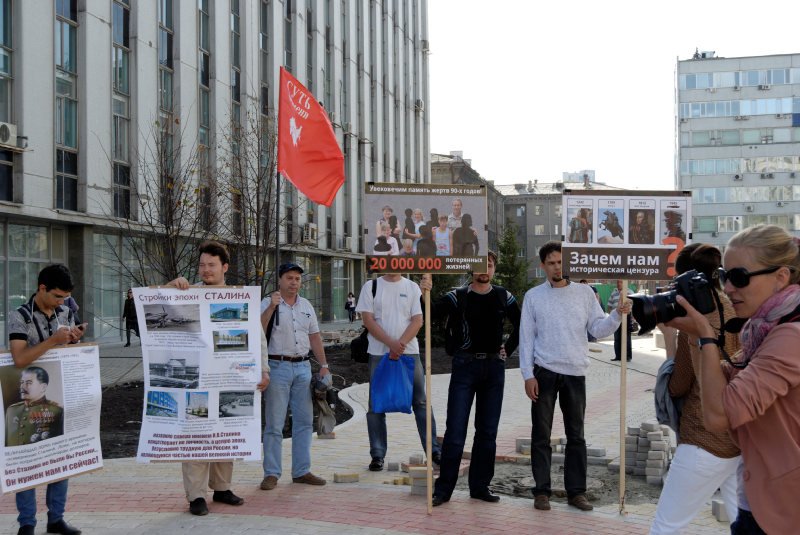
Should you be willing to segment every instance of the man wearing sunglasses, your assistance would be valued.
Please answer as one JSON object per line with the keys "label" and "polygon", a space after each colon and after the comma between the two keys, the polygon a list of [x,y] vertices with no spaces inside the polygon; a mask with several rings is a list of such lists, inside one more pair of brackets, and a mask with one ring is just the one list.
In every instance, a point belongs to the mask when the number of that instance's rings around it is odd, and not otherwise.
{"label": "man wearing sunglasses", "polygon": [[[27,303],[9,314],[9,346],[15,366],[19,368],[27,367],[55,346],[77,342],[83,336],[86,324],[76,326],[73,312],[64,304],[64,300],[70,296],[74,286],[69,270],[65,265],[57,264],[45,267],[38,275],[38,290]],[[69,524],[63,518],[67,499],[68,478],[47,485],[48,522],[47,532],[68,535],[78,535],[82,532]],[[36,523],[36,492],[34,488],[16,493],[16,502],[20,527],[18,534],[25,535],[33,535]],[[37,433],[39,439],[45,431],[43,428]]]}

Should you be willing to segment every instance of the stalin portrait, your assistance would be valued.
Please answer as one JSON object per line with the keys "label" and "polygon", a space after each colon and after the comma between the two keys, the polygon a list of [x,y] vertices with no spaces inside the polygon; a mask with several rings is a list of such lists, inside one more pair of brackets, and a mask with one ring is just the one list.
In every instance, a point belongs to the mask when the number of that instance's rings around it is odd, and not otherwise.
{"label": "stalin portrait", "polygon": [[57,403],[46,398],[46,391],[49,384],[49,374],[43,368],[36,366],[29,366],[22,371],[19,383],[19,390],[21,401],[8,406],[5,417],[6,431],[6,447],[31,444],[59,436],[63,434],[63,408]]}

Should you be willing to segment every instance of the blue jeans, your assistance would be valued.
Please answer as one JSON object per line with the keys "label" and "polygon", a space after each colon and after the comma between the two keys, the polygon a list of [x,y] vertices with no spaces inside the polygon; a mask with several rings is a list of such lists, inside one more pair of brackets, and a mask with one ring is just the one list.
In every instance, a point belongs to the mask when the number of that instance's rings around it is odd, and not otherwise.
{"label": "blue jeans", "polygon": [[587,455],[586,444],[584,436],[584,419],[586,404],[585,377],[559,374],[539,366],[535,366],[534,371],[539,387],[538,401],[532,402],[531,410],[532,426],[532,474],[535,480],[534,495],[551,495],[551,450],[550,441],[556,398],[557,396],[563,417],[567,441],[565,452],[564,475],[565,489],[569,498],[586,493]]}
{"label": "blue jeans", "polygon": [[452,373],[449,388],[447,410],[447,424],[443,444],[439,478],[436,482],[434,493],[449,499],[457,482],[459,469],[464,449],[472,403],[474,397],[476,410],[475,421],[475,431],[468,480],[471,493],[478,494],[486,491],[494,475],[496,440],[502,405],[505,376],[505,361],[494,359],[476,360],[454,355],[452,363]]}
{"label": "blue jeans", "polygon": [[310,382],[312,373],[309,361],[297,362],[278,361],[270,359],[270,383],[265,392],[265,415],[266,423],[263,435],[263,468],[265,476],[281,477],[282,434],[287,412],[287,408],[291,408],[292,418],[292,478],[300,477],[310,472],[311,461],[310,454],[313,425],[313,411]]}
{"label": "blue jeans", "polygon": [[[414,358],[414,377],[412,399],[412,407],[423,449],[426,452],[426,401],[425,374],[418,354],[416,355],[406,355]],[[374,458],[384,458],[388,447],[387,431],[385,413],[373,413],[370,401],[369,410],[366,416],[370,446],[370,455]],[[432,453],[441,453],[441,447],[437,440],[435,417],[431,411]],[[370,381],[382,356],[370,355],[369,364]]]}
{"label": "blue jeans", "polygon": [[[46,502],[48,509],[48,523],[55,523],[62,519],[64,514],[67,498],[68,484],[68,480],[64,479],[47,485],[46,496]],[[35,488],[16,493],[16,503],[19,514],[17,519],[21,527],[27,525],[36,526],[36,515],[37,509]]]}

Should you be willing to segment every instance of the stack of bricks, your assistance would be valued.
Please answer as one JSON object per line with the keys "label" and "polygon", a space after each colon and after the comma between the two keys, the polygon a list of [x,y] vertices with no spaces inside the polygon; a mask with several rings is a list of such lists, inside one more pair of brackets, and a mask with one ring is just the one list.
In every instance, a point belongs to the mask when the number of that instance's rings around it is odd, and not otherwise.
{"label": "stack of bricks", "polygon": [[408,471],[411,485],[411,495],[427,496],[427,467],[410,467]]}
{"label": "stack of bricks", "polygon": [[[625,473],[637,476],[645,476],[648,484],[659,486],[663,484],[663,478],[669,466],[674,450],[670,444],[669,428],[654,421],[642,422],[640,427],[628,427],[625,439]],[[608,468],[613,471],[619,471],[619,463],[611,463]]]}

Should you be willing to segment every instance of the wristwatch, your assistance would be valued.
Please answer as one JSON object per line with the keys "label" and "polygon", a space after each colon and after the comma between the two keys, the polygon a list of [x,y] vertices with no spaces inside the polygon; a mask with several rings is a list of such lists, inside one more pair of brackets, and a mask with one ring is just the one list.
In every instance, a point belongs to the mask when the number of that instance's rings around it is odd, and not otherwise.
{"label": "wristwatch", "polygon": [[321,365],[321,368],[329,368],[329,365],[328,364],[325,364]]}
{"label": "wristwatch", "polygon": [[702,349],[703,346],[707,344],[712,344],[719,345],[719,341],[715,338],[705,337],[701,337],[698,341],[698,347]]}

